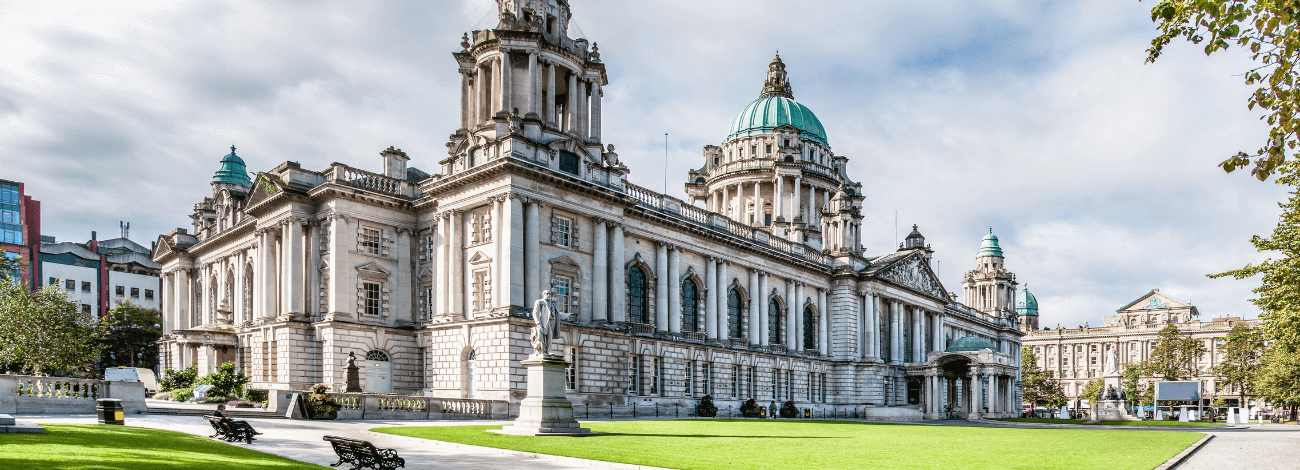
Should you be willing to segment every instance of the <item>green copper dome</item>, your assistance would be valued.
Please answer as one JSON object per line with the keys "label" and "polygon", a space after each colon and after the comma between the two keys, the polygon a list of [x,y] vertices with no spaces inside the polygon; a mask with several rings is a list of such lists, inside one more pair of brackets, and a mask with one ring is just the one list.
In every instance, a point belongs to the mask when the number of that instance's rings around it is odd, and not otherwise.
{"label": "green copper dome", "polygon": [[791,125],[800,130],[800,134],[821,144],[829,146],[826,134],[822,124],[811,110],[793,99],[782,96],[764,96],[752,102],[741,110],[732,121],[726,140],[753,135],[769,133],[778,126]]}
{"label": "green copper dome", "polygon": [[979,337],[967,336],[959,339],[955,341],[947,348],[946,352],[963,352],[978,351],[984,349],[994,349],[994,345],[989,340]]}
{"label": "green copper dome", "polygon": [[1027,283],[1022,290],[1017,292],[1015,298],[1015,310],[1018,316],[1038,316],[1038,303],[1034,295],[1028,290]]}
{"label": "green copper dome", "polygon": [[251,186],[251,181],[247,173],[246,165],[242,159],[236,155],[234,146],[232,144],[230,153],[221,159],[221,167],[214,176],[213,183],[227,183],[245,186]]}
{"label": "green copper dome", "polygon": [[999,244],[997,236],[993,234],[992,228],[990,226],[989,233],[982,240],[981,247],[977,253],[977,256],[1004,256]]}

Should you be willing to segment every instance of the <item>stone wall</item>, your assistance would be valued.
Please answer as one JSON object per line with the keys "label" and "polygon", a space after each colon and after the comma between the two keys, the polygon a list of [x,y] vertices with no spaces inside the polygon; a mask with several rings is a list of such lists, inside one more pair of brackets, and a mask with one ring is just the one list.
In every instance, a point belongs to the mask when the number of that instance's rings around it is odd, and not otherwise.
{"label": "stone wall", "polygon": [[144,387],[140,383],[67,378],[8,375],[0,375],[0,414],[94,414],[98,398],[113,398],[122,400],[125,414],[140,413],[146,409]]}

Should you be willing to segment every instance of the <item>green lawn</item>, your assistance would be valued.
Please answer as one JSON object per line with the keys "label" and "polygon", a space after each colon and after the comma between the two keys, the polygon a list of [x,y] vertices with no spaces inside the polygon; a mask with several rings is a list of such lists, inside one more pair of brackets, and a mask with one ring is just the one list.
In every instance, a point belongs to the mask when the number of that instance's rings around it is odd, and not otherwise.
{"label": "green lawn", "polygon": [[1201,433],[1156,431],[1139,433],[1115,430],[1042,429],[877,424],[826,421],[709,420],[586,422],[584,426],[605,434],[591,437],[520,437],[484,432],[501,426],[407,427],[378,428],[373,431],[435,440],[522,451],[687,470],[778,469],[851,469],[856,468],[953,469],[1152,469],[1202,437]]}
{"label": "green lawn", "polygon": [[1207,421],[1194,421],[1185,423],[1178,421],[1156,421],[1152,420],[1140,421],[1102,421],[1095,423],[1090,423],[1086,420],[1068,419],[1040,418],[995,418],[994,420],[999,421],[1028,423],[1061,424],[1101,425],[1116,426],[1140,426],[1163,427],[1193,427],[1224,426],[1224,423],[1210,423]]}
{"label": "green lawn", "polygon": [[0,434],[0,467],[7,470],[52,469],[74,470],[105,469],[141,470],[146,469],[242,469],[275,470],[320,469],[325,467],[300,462],[201,437],[176,432],[123,426],[42,424],[46,429],[46,434]]}

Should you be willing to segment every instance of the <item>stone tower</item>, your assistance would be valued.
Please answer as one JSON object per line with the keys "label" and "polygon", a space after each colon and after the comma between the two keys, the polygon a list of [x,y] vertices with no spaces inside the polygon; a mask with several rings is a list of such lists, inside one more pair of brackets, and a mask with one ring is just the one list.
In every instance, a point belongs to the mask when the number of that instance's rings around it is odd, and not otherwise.
{"label": "stone tower", "polygon": [[1039,328],[1038,303],[1035,296],[1030,292],[1027,284],[1015,295],[1015,310],[1020,320],[1020,327],[1022,331],[1029,332],[1033,332]]}
{"label": "stone tower", "polygon": [[999,245],[998,238],[990,228],[988,233],[982,240],[981,247],[977,253],[975,269],[967,272],[963,280],[964,293],[963,300],[967,306],[998,318],[1015,317],[1013,302],[1016,296],[1016,286],[1015,275],[1005,269],[1003,252]]}
{"label": "stone tower", "polygon": [[607,153],[601,142],[601,89],[609,83],[597,47],[583,38],[570,38],[570,8],[565,0],[498,0],[499,23],[495,28],[473,31],[463,37],[460,51],[453,54],[462,73],[460,127],[450,138],[448,145],[449,157],[441,162],[441,175],[449,176],[473,169],[511,154],[541,161],[558,161],[562,170],[584,178],[590,177],[619,186],[626,170],[611,152]]}

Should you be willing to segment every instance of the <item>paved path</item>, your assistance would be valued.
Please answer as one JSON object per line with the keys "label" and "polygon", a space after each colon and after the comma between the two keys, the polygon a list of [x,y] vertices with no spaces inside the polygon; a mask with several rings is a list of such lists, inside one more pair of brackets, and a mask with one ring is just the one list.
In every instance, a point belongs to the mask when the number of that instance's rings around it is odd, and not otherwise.
{"label": "paved path", "polygon": [[1300,468],[1300,425],[1266,424],[1262,425],[1251,425],[1247,429],[1216,431],[1208,432],[1215,437],[1174,469],[1180,470],[1216,470],[1220,469],[1289,470]]}
{"label": "paved path", "polygon": [[[406,461],[406,469],[516,470],[522,468],[545,470],[608,468],[608,464],[598,465],[569,461],[560,462],[492,449],[423,440],[416,441],[398,436],[380,436],[361,432],[375,427],[413,425],[426,426],[508,424],[507,421],[306,421],[270,419],[249,419],[250,424],[262,434],[250,445],[240,443],[236,445],[305,462],[328,465],[338,461],[329,443],[322,440],[324,434],[364,439],[381,448],[394,448]],[[169,430],[207,437],[213,433],[208,422],[193,416],[149,415],[128,415],[125,422],[130,426]],[[22,420],[44,423],[93,424],[97,419],[92,415],[23,415]]]}

